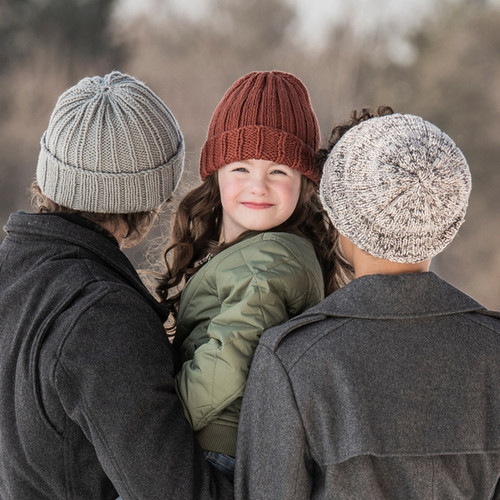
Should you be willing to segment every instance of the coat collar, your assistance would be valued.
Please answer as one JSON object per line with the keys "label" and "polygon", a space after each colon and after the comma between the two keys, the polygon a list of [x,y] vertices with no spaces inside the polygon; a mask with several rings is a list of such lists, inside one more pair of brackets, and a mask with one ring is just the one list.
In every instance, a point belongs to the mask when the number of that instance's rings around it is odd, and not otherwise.
{"label": "coat collar", "polygon": [[424,317],[482,310],[486,308],[432,272],[392,275],[372,275],[360,277],[329,296],[310,311],[328,316],[359,318],[386,319],[405,317]]}
{"label": "coat collar", "polygon": [[58,241],[65,242],[86,249],[92,253],[107,265],[109,269],[119,274],[122,280],[126,282],[133,288],[142,295],[155,311],[164,323],[168,317],[170,311],[156,300],[149,292],[125,253],[120,250],[115,240],[107,236],[103,231],[97,230],[94,224],[84,223],[54,214],[37,214],[18,212],[11,215],[4,229],[8,233],[12,233],[18,236],[26,235],[30,237],[37,236],[51,240],[54,244]]}
{"label": "coat collar", "polygon": [[[338,326],[353,319],[399,319],[420,318],[470,312],[479,312],[500,317],[500,313],[492,313],[483,306],[433,273],[426,272],[395,275],[372,275],[359,278],[331,294],[318,304],[283,324],[269,330],[261,339],[261,343],[265,343],[274,350],[289,333],[304,326],[331,318],[336,318],[339,322]],[[319,337],[324,333],[314,328],[308,338],[313,342],[315,332]]]}

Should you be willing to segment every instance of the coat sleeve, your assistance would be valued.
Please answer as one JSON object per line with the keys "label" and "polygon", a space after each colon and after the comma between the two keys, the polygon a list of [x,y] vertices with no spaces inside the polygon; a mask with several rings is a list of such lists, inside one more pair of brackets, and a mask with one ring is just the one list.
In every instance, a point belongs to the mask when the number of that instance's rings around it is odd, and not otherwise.
{"label": "coat sleeve", "polygon": [[66,413],[81,429],[92,446],[103,469],[123,499],[158,499],[167,497],[179,499],[232,498],[232,487],[209,467],[184,416],[181,404],[175,392],[174,379],[173,352],[160,320],[151,308],[134,293],[123,290],[105,294],[93,303],[78,317],[60,350],[54,374],[54,384]]}
{"label": "coat sleeve", "polygon": [[184,405],[186,414],[194,430],[200,430],[220,414],[222,410],[243,394],[250,365],[260,337],[264,330],[281,323],[317,303],[323,298],[322,279],[318,279],[318,272],[311,271],[318,266],[313,250],[308,255],[313,261],[307,266],[307,259],[298,257],[285,246],[275,243],[262,242],[247,248],[240,256],[239,264],[234,266],[234,260],[229,264],[222,263],[216,270],[216,287],[220,303],[220,311],[211,321],[207,330],[208,342],[197,348],[192,359],[185,362],[176,379],[176,387]]}
{"label": "coat sleeve", "polygon": [[239,424],[235,476],[235,497],[239,500],[261,500],[274,499],[303,500],[311,498],[313,471],[313,465],[304,429],[287,373],[273,351],[263,344],[257,348],[245,391]]}

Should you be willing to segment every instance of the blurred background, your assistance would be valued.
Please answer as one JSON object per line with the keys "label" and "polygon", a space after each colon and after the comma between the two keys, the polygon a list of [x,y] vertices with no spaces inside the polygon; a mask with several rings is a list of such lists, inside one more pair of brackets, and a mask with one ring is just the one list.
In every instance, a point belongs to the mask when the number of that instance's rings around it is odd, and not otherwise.
{"label": "blurred background", "polygon": [[[116,68],[146,82],[169,106],[181,124],[187,144],[187,165],[179,195],[198,184],[198,159],[210,117],[222,94],[237,78],[250,71],[278,69],[295,73],[308,86],[325,143],[333,125],[346,120],[353,109],[389,105],[400,112],[417,114],[436,124],[452,137],[465,154],[472,170],[473,188],[466,221],[454,242],[433,263],[435,271],[491,309],[500,309],[500,176],[498,166],[500,151],[500,4],[491,0],[350,0],[135,0],[0,0],[0,222],[2,227],[11,211],[29,210],[27,190],[34,177],[40,139],[59,94],[85,76],[103,75]],[[129,255],[137,266],[148,266],[153,260],[143,260],[144,246]],[[168,228],[168,209],[160,221],[163,234]]]}

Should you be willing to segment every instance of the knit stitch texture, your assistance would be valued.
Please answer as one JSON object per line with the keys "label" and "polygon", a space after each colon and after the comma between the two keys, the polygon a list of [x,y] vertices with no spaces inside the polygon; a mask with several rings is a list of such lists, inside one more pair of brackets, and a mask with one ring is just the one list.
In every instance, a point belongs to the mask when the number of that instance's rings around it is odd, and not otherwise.
{"label": "knit stitch texture", "polygon": [[128,75],[115,71],[103,77],[98,76],[85,78],[62,94],[58,100],[51,116],[47,130],[42,137],[37,169],[37,181],[43,193],[58,204],[76,210],[98,213],[132,213],[151,210],[158,207],[171,196],[181,176],[184,162],[184,140],[180,129],[172,113],[159,98],[143,83]]}
{"label": "knit stitch texture", "polygon": [[227,91],[215,110],[209,125],[207,137],[201,153],[200,166],[200,175],[203,180],[223,166],[233,162],[254,159],[268,160],[285,165],[300,172],[318,184],[321,173],[314,163],[314,154],[319,145],[320,135],[317,119],[312,107],[308,91],[302,82],[292,74],[278,71],[251,72],[237,80]]}
{"label": "knit stitch texture", "polygon": [[443,250],[453,239],[464,220],[471,187],[471,177],[466,159],[452,139],[432,124],[419,117],[411,115],[394,114],[369,119],[348,130],[331,151],[325,165],[320,187],[320,195],[324,206],[336,228],[358,247],[374,256],[401,263],[415,263],[431,258]]}

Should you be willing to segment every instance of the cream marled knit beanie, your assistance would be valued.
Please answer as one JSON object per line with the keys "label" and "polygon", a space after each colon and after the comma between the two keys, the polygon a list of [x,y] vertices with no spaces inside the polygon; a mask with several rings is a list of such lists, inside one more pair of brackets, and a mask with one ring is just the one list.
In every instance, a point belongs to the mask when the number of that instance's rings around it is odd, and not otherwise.
{"label": "cream marled knit beanie", "polygon": [[453,239],[464,220],[471,187],[471,176],[465,157],[452,140],[434,125],[414,115],[393,114],[369,119],[348,130],[331,151],[325,164],[320,187],[320,196],[327,212],[338,231],[360,248],[374,256],[401,263],[417,263],[432,257],[442,251]]}
{"label": "cream marled knit beanie", "polygon": [[179,181],[184,163],[184,140],[180,129],[173,115],[161,100],[143,83],[128,75],[115,71],[103,77],[96,76],[83,79],[60,96],[52,113],[47,130],[42,136],[37,168],[37,181],[43,193],[56,203],[75,210],[98,213],[133,213],[150,210],[158,207],[171,196]]}

